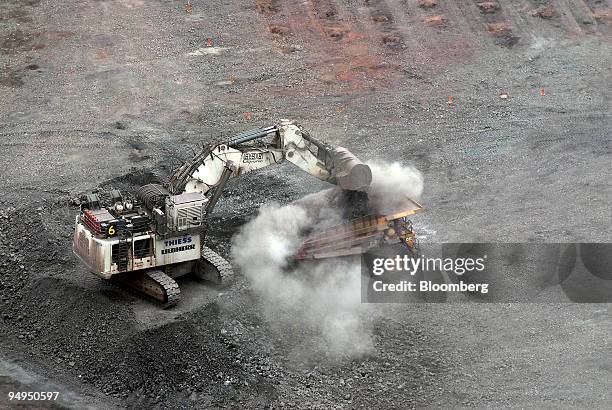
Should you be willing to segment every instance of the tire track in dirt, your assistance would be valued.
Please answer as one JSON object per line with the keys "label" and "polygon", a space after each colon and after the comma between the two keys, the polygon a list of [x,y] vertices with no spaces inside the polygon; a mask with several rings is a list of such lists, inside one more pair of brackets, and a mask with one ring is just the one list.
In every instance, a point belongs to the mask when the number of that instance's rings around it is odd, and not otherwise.
{"label": "tire track in dirt", "polygon": [[596,23],[611,25],[612,23],[612,2],[603,0],[574,0],[584,3],[590,12],[590,15],[598,22]]}
{"label": "tire track in dirt", "polygon": [[608,0],[582,0],[592,11],[593,13],[602,12],[610,12],[612,7],[612,3]]}
{"label": "tire track in dirt", "polygon": [[479,11],[470,3],[450,1],[445,1],[440,3],[440,7],[443,13],[456,21],[451,27],[453,31],[453,36],[459,37],[462,40],[457,42],[457,46],[470,55],[479,50],[484,49],[487,43],[482,34],[482,28],[480,24],[474,24],[474,18],[480,19]]}
{"label": "tire track in dirt", "polygon": [[531,25],[536,33],[540,34],[548,28],[553,28],[557,30],[556,33],[560,30],[563,35],[578,36],[582,37],[588,34],[599,32],[599,22],[605,21],[607,14],[608,18],[612,16],[610,8],[605,1],[599,0],[594,1],[586,0],[529,0],[529,2],[514,9],[519,11],[515,12]]}
{"label": "tire track in dirt", "polygon": [[22,87],[41,74],[41,56],[46,53],[46,49],[49,43],[61,42],[72,34],[70,31],[54,29],[50,30],[43,30],[39,25],[35,23],[40,1],[36,0],[19,1],[13,0],[6,0],[0,4],[0,88],[2,95],[0,102],[0,108],[4,112],[10,112],[16,104],[18,93],[18,88]]}
{"label": "tire track in dirt", "polygon": [[502,7],[501,2],[496,0],[490,1],[473,0],[474,5],[476,6],[480,14],[479,19],[484,22],[486,30],[493,40],[493,43],[497,46],[505,48],[511,48],[518,44],[520,37],[515,32],[516,28],[514,27],[507,14]]}
{"label": "tire track in dirt", "polygon": [[536,32],[537,30],[531,16],[527,16],[523,11],[522,13],[519,5],[519,9],[514,5],[507,2],[499,1],[500,8],[504,19],[510,22],[511,26],[514,31],[514,34],[523,44],[528,45],[532,43],[538,36]]}
{"label": "tire track in dirt", "polygon": [[[287,43],[297,41],[304,45],[319,79],[328,86],[335,85],[357,91],[387,88],[400,80],[406,80],[417,65],[420,74],[433,74],[444,69],[449,64],[467,61],[477,51],[485,52],[489,48],[512,48],[518,45],[528,46],[544,37],[574,36],[597,31],[585,2],[576,0],[530,0],[525,1],[475,0],[464,2],[436,0],[360,0],[356,3],[347,3],[342,0],[293,0],[285,2],[278,0],[255,0],[257,12],[267,19],[268,31],[272,33],[282,52],[293,52]],[[603,16],[608,8],[600,2],[595,3]]]}
{"label": "tire track in dirt", "polygon": [[382,0],[365,0],[365,5],[369,14],[370,20],[373,24],[373,29],[379,34],[382,45],[392,50],[401,50],[405,45],[405,37],[396,23],[396,15],[399,20],[403,14],[393,9],[394,13],[389,6],[390,1]]}
{"label": "tire track in dirt", "polygon": [[474,49],[471,44],[476,43],[476,36],[472,36],[469,31],[461,30],[467,25],[463,14],[455,7],[454,2],[441,2],[430,0],[387,0],[386,3],[397,20],[399,28],[409,45],[408,49],[403,50],[403,54],[416,61],[430,74],[445,69],[449,64],[464,61],[472,56]]}
{"label": "tire track in dirt", "polygon": [[355,67],[355,72],[363,74],[365,80],[369,78],[379,82],[379,86],[386,86],[399,79],[403,78],[405,70],[398,58],[402,49],[406,48],[404,40],[397,30],[393,21],[393,17],[388,10],[384,10],[374,7],[374,0],[361,2],[359,7],[352,7],[341,1],[336,0],[335,5],[341,17],[350,22],[353,30],[353,35],[359,38],[359,42],[367,46],[369,63]]}
{"label": "tire track in dirt", "polygon": [[[145,6],[142,0],[123,0],[118,2],[94,1],[89,0],[83,6],[76,8],[80,18],[86,21],[98,21],[102,23],[88,33],[88,41],[94,48],[90,51],[82,54],[79,63],[82,67],[100,67],[93,73],[89,74],[94,87],[104,88],[108,98],[107,106],[105,110],[110,122],[117,122],[117,127],[126,126],[122,121],[125,117],[137,118],[147,107],[139,97],[147,92],[139,78],[139,70],[145,49],[139,48],[139,44],[129,39],[120,37],[114,32],[112,24],[103,22],[121,21],[127,23],[143,37],[153,39],[159,38],[159,34],[156,30],[155,25],[146,19],[146,15],[137,11]],[[120,59],[130,60],[132,67],[125,67]],[[79,93],[86,95],[90,92],[82,88]],[[77,77],[83,73],[76,73]]]}
{"label": "tire track in dirt", "polygon": [[[563,26],[567,27],[567,30],[571,33],[578,35],[583,35],[587,33],[583,30],[583,26],[577,21],[574,15],[574,10],[578,9],[575,7],[571,7],[566,0],[556,0],[552,1],[550,5],[552,18],[558,18]],[[537,16],[537,10],[536,13]]]}
{"label": "tire track in dirt", "polygon": [[341,2],[330,0],[287,1],[281,5],[271,0],[257,0],[256,8],[260,14],[268,17],[268,31],[277,36],[276,40],[279,45],[288,42],[289,37],[293,37],[304,45],[310,56],[311,63],[321,81],[328,85],[337,85],[355,91],[369,90],[387,87],[403,75],[400,67],[384,57],[378,45],[368,40],[374,38],[366,25],[359,21],[359,18],[343,8]]}
{"label": "tire track in dirt", "polygon": [[[381,40],[383,43],[391,41],[389,45],[400,53],[405,60],[413,65],[428,61],[430,56],[434,53],[435,45],[430,49],[424,46],[422,39],[425,30],[427,29],[421,20],[421,17],[416,4],[411,4],[397,0],[371,0],[372,5],[369,9],[370,13],[370,20],[378,24],[384,24],[385,30],[387,34]],[[395,37],[402,42],[395,47],[392,42]]]}
{"label": "tire track in dirt", "polygon": [[597,21],[594,17],[592,11],[584,0],[568,0],[570,3],[570,8],[576,19],[581,25],[584,31],[589,34],[598,31],[598,25]]}
{"label": "tire track in dirt", "polygon": [[460,2],[448,1],[444,3],[449,12],[449,16],[461,16],[462,25],[458,27],[458,31],[463,34],[468,33],[473,41],[472,46],[473,48],[482,50],[486,48],[489,43],[488,39],[483,35],[483,31],[486,31],[486,24],[482,23],[481,13],[476,5],[472,2]]}

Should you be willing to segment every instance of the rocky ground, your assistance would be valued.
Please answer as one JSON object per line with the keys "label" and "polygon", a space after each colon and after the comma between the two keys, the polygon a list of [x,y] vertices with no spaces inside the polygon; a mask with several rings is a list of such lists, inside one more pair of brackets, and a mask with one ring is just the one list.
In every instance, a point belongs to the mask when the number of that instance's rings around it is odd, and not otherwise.
{"label": "rocky ground", "polygon": [[[123,291],[110,287],[86,272],[70,252],[76,195],[92,188],[114,186],[125,189],[168,174],[200,142],[257,127],[286,116],[297,120],[322,140],[348,147],[362,159],[396,161],[414,165],[425,175],[424,213],[414,220],[425,244],[451,241],[538,242],[610,242],[611,113],[611,2],[603,0],[447,1],[426,0],[307,1],[243,0],[228,2],[179,1],[101,0],[64,1],[10,0],[0,4],[0,293],[1,319],[0,406],[28,408],[35,404],[7,402],[7,391],[57,389],[62,399],[48,407],[100,408],[247,407],[607,407],[610,402],[612,318],[610,304],[568,304],[558,288],[543,293],[536,304],[410,304],[373,306],[372,352],[358,357],[330,353],[308,326],[279,327],[264,318],[261,301],[240,273],[223,288],[208,288],[191,279],[182,280],[183,301],[175,310],[161,311]],[[234,181],[219,204],[211,246],[228,257],[231,236],[268,201],[287,203],[326,186],[285,165]]]}

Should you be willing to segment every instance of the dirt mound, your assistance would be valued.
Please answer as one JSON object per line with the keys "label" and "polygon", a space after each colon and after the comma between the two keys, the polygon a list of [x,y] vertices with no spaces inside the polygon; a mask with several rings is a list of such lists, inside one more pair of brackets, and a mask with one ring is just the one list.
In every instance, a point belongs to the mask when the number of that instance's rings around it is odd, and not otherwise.
{"label": "dirt mound", "polygon": [[495,1],[485,1],[483,2],[477,3],[477,5],[482,13],[489,14],[496,13],[500,8],[499,4]]}
{"label": "dirt mound", "polygon": [[[54,226],[56,218],[62,218],[62,215],[50,216],[48,206],[57,206],[57,204],[40,203],[20,209],[8,207],[0,211],[0,299],[7,307],[11,301],[19,298],[19,291],[33,279],[40,276],[40,267],[44,266],[45,271],[56,272],[62,266],[69,262],[69,256],[63,252],[62,242],[71,236],[69,223],[64,229],[59,230],[45,229]],[[68,203],[63,200],[59,200],[65,205]]]}
{"label": "dirt mound", "polygon": [[3,329],[12,338],[29,342],[29,354],[40,359],[45,366],[51,366],[56,374],[61,373],[90,384],[105,394],[124,398],[135,405],[149,406],[161,401],[167,402],[168,395],[178,400],[187,399],[193,394],[210,396],[210,405],[227,405],[229,401],[245,399],[230,388],[235,384],[242,384],[241,394],[248,395],[246,386],[251,386],[257,394],[266,394],[270,390],[267,382],[257,375],[253,375],[235,363],[238,352],[231,342],[223,336],[219,308],[216,304],[207,305],[190,318],[143,331],[136,330],[133,314],[129,308],[132,298],[121,292],[101,285],[86,289],[60,279],[40,279],[21,292],[20,302],[12,304],[4,315]]}
{"label": "dirt mound", "polygon": [[555,9],[552,5],[547,5],[549,6],[541,7],[537,8],[536,10],[532,11],[532,15],[535,16],[539,17],[543,19],[550,19],[557,16],[558,14]]}
{"label": "dirt mound", "polygon": [[421,8],[426,9],[430,9],[435,7],[438,5],[438,1],[436,0],[420,0],[418,6]]}
{"label": "dirt mound", "polygon": [[441,15],[435,15],[431,16],[428,16],[424,18],[424,22],[429,25],[432,26],[437,27],[441,27],[447,24],[448,19],[445,17]]}
{"label": "dirt mound", "polygon": [[156,183],[160,184],[164,182],[165,178],[154,172],[149,169],[133,168],[129,173],[116,177],[104,182],[100,186],[101,189],[109,189],[113,188],[128,192],[132,192],[139,187],[148,184]]}
{"label": "dirt mound", "polygon": [[[219,316],[219,307],[214,303],[196,306],[192,315],[159,325],[160,321],[143,330],[131,307],[139,300],[122,290],[112,287],[85,271],[71,255],[70,246],[71,218],[78,210],[66,200],[55,203],[35,208],[7,209],[0,216],[0,239],[2,246],[0,265],[0,297],[3,305],[0,329],[5,336],[5,347],[14,346],[16,351],[25,353],[41,371],[82,389],[82,382],[107,395],[124,398],[134,406],[149,407],[159,402],[169,403],[176,399],[177,404],[189,399],[212,406],[227,406],[247,400],[257,406],[262,406],[275,395],[269,382],[249,367],[236,364],[249,348],[242,347],[239,352],[229,339],[222,334],[223,320]],[[104,186],[131,186],[149,181],[154,177],[148,172],[133,172],[127,175],[105,182]],[[57,229],[65,233],[59,238],[52,233]],[[246,354],[257,363],[257,353]],[[239,383],[240,390],[233,388]],[[151,304],[150,309],[159,309]]]}

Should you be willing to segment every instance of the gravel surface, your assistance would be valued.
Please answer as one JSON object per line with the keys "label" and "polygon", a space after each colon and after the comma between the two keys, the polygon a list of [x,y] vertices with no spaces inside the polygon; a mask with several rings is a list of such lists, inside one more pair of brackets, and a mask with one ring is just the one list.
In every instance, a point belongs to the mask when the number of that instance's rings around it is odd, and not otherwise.
{"label": "gravel surface", "polygon": [[[211,3],[195,0],[190,13],[182,2],[127,0],[68,1],[8,0],[0,5],[0,328],[1,339],[0,408],[7,404],[5,393],[14,389],[60,389],[63,398],[55,407],[129,408],[290,407],[303,408],[454,407],[608,407],[610,402],[612,317],[610,304],[569,304],[555,291],[536,304],[412,304],[371,306],[373,350],[360,357],[334,355],[318,342],[316,331],[300,323],[281,329],[266,319],[261,301],[238,271],[233,283],[211,289],[189,278],[181,281],[184,297],[177,309],[163,312],[125,292],[109,286],[85,271],[70,251],[77,195],[97,187],[129,188],[166,177],[199,143],[291,117],[329,143],[345,146],[365,160],[399,161],[416,166],[425,176],[424,213],[413,221],[425,244],[451,241],[538,242],[611,242],[612,112],[610,107],[612,78],[611,1],[520,1],[312,0],[308,1],[250,0]],[[227,257],[231,236],[268,201],[285,204],[328,186],[285,164],[234,180],[218,205],[210,246]]]}

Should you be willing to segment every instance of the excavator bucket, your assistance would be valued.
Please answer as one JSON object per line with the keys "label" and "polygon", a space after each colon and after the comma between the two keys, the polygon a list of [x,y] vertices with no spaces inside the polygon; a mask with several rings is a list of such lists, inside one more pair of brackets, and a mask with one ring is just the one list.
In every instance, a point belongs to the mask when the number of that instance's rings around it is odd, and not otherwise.
{"label": "excavator bucket", "polygon": [[344,224],[331,227],[315,234],[306,240],[296,254],[295,259],[299,260],[332,258],[337,257],[361,254],[385,240],[397,240],[404,243],[410,247],[414,245],[415,235],[407,218],[408,217],[422,211],[423,207],[415,201],[408,200],[405,207],[400,210],[388,212],[383,215],[378,214],[361,217]]}

